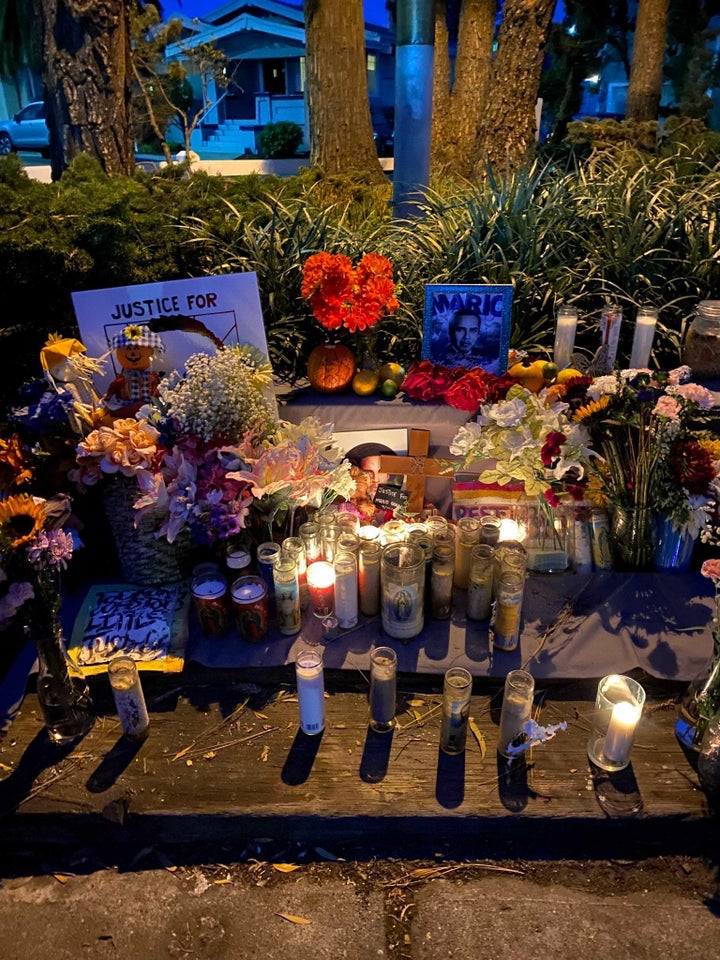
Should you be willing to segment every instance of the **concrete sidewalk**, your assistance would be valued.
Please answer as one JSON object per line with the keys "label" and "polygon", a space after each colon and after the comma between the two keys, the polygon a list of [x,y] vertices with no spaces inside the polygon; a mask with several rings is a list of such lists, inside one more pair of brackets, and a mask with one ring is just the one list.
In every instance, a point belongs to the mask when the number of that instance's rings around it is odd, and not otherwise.
{"label": "concrete sidewalk", "polygon": [[579,956],[671,960],[688,955],[695,960],[716,960],[720,951],[720,924],[714,868],[697,860],[671,858],[637,863],[571,864],[426,864],[394,862],[306,864],[288,872],[267,863],[158,870],[125,874],[107,871],[72,877],[15,878],[0,885],[0,916],[4,960],[106,960],[110,958],[241,958],[245,960],[336,960],[431,960],[478,957],[484,960],[521,960],[549,950],[555,960],[575,960]]}

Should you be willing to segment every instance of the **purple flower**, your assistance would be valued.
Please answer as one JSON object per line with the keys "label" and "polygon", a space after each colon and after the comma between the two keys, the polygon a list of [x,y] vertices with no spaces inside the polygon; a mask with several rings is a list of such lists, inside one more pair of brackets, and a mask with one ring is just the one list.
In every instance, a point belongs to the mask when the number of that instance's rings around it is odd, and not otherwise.
{"label": "purple flower", "polygon": [[72,555],[73,549],[72,535],[62,530],[49,530],[40,532],[28,548],[28,558],[31,564],[37,569],[45,567],[51,567],[57,569],[66,569],[68,561]]}

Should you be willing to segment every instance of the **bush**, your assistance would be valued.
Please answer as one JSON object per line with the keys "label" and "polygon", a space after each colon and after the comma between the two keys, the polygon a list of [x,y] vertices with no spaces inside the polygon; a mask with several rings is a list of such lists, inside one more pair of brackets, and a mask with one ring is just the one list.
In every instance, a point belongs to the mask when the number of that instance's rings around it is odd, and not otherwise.
{"label": "bush", "polygon": [[290,121],[280,121],[266,125],[257,136],[257,144],[260,156],[267,159],[282,158],[289,158],[294,156],[303,139],[303,129],[297,124]]}

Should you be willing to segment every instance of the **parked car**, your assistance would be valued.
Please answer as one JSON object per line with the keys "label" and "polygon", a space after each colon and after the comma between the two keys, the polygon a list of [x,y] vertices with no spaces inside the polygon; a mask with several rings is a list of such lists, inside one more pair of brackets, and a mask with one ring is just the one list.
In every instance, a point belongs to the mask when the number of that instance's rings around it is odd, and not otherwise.
{"label": "parked car", "polygon": [[0,155],[7,155],[17,150],[38,151],[45,157],[49,157],[49,132],[46,122],[46,109],[44,101],[35,101],[28,104],[16,113],[12,119],[0,121]]}

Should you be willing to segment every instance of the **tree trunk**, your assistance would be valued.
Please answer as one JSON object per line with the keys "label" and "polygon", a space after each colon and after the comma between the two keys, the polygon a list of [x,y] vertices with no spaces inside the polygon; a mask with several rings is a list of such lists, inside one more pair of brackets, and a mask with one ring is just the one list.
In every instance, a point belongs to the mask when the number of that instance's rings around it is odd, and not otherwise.
{"label": "tree trunk", "polygon": [[454,74],[454,80],[451,84],[447,29],[444,19],[444,10],[436,16],[436,62],[434,91],[440,99],[434,100],[433,123],[433,163],[438,171],[468,178],[474,171],[477,148],[477,131],[483,115],[491,77],[494,24],[497,8],[496,0],[462,0]]}
{"label": "tree trunk", "polygon": [[82,152],[97,158],[108,175],[131,174],[134,168],[131,116],[130,10],[125,0],[41,0],[45,68],[44,77],[53,179],[57,179],[73,158]]}
{"label": "tree trunk", "polygon": [[481,176],[488,164],[497,172],[512,170],[523,162],[535,137],[536,119],[535,111],[541,71],[549,29],[556,0],[506,0],[498,41],[498,47],[492,70],[491,91],[485,105],[484,116],[479,134],[476,173]]}
{"label": "tree trunk", "polygon": [[625,118],[638,121],[657,120],[662,88],[663,68],[667,34],[669,0],[639,0],[634,36],[633,51]]}
{"label": "tree trunk", "polygon": [[362,0],[304,0],[307,62],[307,92],[310,127],[311,163],[320,167],[328,174],[346,173],[351,170],[366,172],[379,178],[384,177],[374,144],[367,83],[363,9]]}

